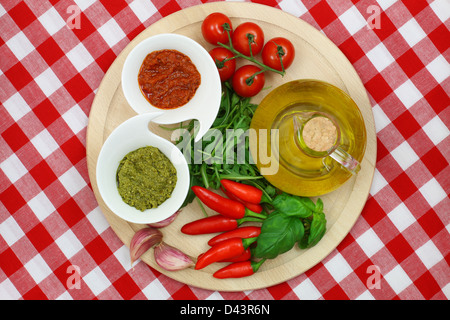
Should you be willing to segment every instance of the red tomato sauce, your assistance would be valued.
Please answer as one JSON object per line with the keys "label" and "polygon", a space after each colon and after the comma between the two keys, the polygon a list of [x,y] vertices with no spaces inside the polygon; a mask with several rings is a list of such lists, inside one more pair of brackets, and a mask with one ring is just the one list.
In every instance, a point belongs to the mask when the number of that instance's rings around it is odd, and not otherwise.
{"label": "red tomato sauce", "polygon": [[184,105],[192,99],[201,82],[201,76],[197,69],[188,56],[175,50],[161,50],[152,52],[146,56],[141,66],[138,76],[138,80],[141,91],[145,97],[153,106],[163,109],[170,109],[177,108]]}

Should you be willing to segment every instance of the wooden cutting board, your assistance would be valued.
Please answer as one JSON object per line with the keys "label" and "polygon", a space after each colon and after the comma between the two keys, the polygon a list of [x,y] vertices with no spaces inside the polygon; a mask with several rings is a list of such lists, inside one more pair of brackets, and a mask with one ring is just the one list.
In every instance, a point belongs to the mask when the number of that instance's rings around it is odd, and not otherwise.
{"label": "wooden cutting board", "polygon": [[[363,115],[367,132],[367,146],[360,173],[337,190],[322,197],[327,219],[327,232],[321,241],[313,248],[302,250],[296,246],[290,251],[279,256],[275,259],[266,261],[257,273],[247,278],[221,280],[213,278],[212,274],[226,264],[213,264],[201,270],[190,269],[173,272],[164,271],[155,263],[152,248],[141,257],[144,262],[169,277],[186,284],[206,289],[222,291],[239,291],[255,289],[271,286],[295,277],[309,269],[325,258],[340,243],[350,230],[361,213],[368,196],[374,173],[376,158],[376,134],[371,106],[362,82],[351,64],[337,47],[320,32],[310,25],[294,16],[272,7],[250,3],[216,2],[191,7],[177,12],[154,23],[135,38],[114,61],[102,80],[91,108],[87,133],[87,157],[89,173],[93,190],[103,213],[118,237],[128,246],[135,231],[145,226],[129,223],[119,218],[108,209],[99,194],[96,181],[96,163],[101,148],[108,135],[121,123],[136,114],[128,104],[121,89],[121,72],[126,56],[141,41],[147,37],[161,33],[175,33],[187,36],[195,40],[209,50],[214,47],[203,40],[200,29],[203,19],[212,12],[222,12],[229,16],[234,27],[245,21],[255,22],[263,28],[267,40],[276,36],[286,37],[294,43],[296,54],[295,60],[284,77],[274,74],[266,74],[266,89],[251,100],[257,104],[272,89],[286,82],[297,79],[319,79],[330,83],[347,92],[358,105]],[[181,233],[180,229],[185,223],[204,217],[196,201],[186,207],[171,226],[161,229],[165,242],[180,249],[191,256],[196,257],[209,248],[207,242],[213,235],[188,236]],[[170,133],[154,125],[150,130],[170,140]],[[207,209],[209,215],[216,214]]]}

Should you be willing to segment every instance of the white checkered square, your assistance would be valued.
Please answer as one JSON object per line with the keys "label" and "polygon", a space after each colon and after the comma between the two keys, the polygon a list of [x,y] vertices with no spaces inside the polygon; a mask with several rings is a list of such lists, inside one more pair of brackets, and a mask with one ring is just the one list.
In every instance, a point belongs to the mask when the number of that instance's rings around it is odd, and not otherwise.
{"label": "white checkered square", "polygon": [[450,76],[450,65],[445,58],[441,55],[437,57],[426,66],[427,69],[436,80],[438,83],[442,83],[445,80]]}
{"label": "white checkered square", "polygon": [[153,281],[142,290],[142,293],[150,300],[166,300],[171,296],[158,279],[156,279]]}
{"label": "white checkered square", "polygon": [[409,142],[405,141],[402,143],[396,148],[391,152],[391,154],[403,170],[405,170],[415,163],[415,162],[419,160],[419,158],[417,155],[408,143]]}
{"label": "white checkered square", "polygon": [[20,94],[21,93],[17,92],[16,93],[3,103],[3,105],[10,115],[16,122],[29,112],[31,111],[31,108],[29,107],[27,103]]}
{"label": "white checkered square", "polygon": [[39,153],[44,159],[46,158],[55,151],[59,147],[55,140],[53,138],[46,129],[44,129],[32,139],[31,138],[31,142],[36,149]]}
{"label": "white checkered square", "polygon": [[392,63],[395,61],[394,59],[383,43],[380,43],[367,53],[367,56],[377,70],[380,72],[382,71]]}
{"label": "white checkered square", "polygon": [[38,19],[43,26],[51,36],[53,35],[60,30],[66,25],[66,21],[61,17],[54,7],[51,7],[51,8],[39,17]]}
{"label": "white checkered square", "polygon": [[291,14],[297,17],[299,17],[308,12],[308,10],[303,4],[301,1],[293,0],[282,0],[278,5],[282,10]]}
{"label": "white checkered square", "polygon": [[412,19],[407,22],[402,26],[398,29],[398,30],[410,47],[412,47],[426,37],[425,33],[418,23],[413,17]]}
{"label": "white checkered square", "polygon": [[25,34],[21,31],[15,35],[10,39],[6,42],[6,44],[13,53],[18,60],[21,60],[34,50],[34,46],[32,44],[28,39]]}
{"label": "white checkered square", "polygon": [[396,294],[400,293],[409,286],[412,282],[411,280],[403,269],[400,265],[396,265],[390,272],[385,275],[384,276],[385,279]]}
{"label": "white checkered square", "polygon": [[91,271],[83,277],[83,279],[87,286],[88,286],[95,296],[97,296],[111,285],[111,283],[102,271],[99,266],[97,266]]}
{"label": "white checkered square", "polygon": [[20,160],[17,156],[16,154],[13,154],[0,164],[0,168],[12,183],[14,183],[22,177],[27,173],[27,170]]}
{"label": "white checkered square", "polygon": [[355,6],[352,6],[340,16],[339,15],[339,20],[340,20],[351,35],[353,35],[367,25],[366,21],[359,11]]}
{"label": "white checkered square", "polygon": [[347,262],[339,252],[338,254],[325,263],[325,266],[336,282],[340,282],[352,272],[352,269]]}
{"label": "white checkered square", "polygon": [[73,196],[86,186],[86,182],[75,167],[72,167],[68,170],[58,178],[59,180],[71,196]]}
{"label": "white checkered square", "polygon": [[436,206],[437,204],[446,198],[447,198],[447,194],[446,193],[441,186],[434,177],[432,179],[422,186],[419,190],[424,197],[430,205],[432,207]]}
{"label": "white checkered square", "polygon": [[412,82],[409,78],[408,80],[401,85],[396,89],[394,91],[398,98],[403,102],[404,106],[408,109],[412,106],[422,98],[422,94],[420,92]]}
{"label": "white checkered square", "polygon": [[302,300],[316,300],[320,298],[322,296],[319,291],[314,285],[309,278],[306,278],[306,279],[293,289],[294,293]]}
{"label": "white checkered square", "polygon": [[381,249],[385,246],[383,243],[376,234],[373,229],[369,229],[356,239],[356,241],[361,248],[364,252],[369,258],[371,257]]}
{"label": "white checkered square", "polygon": [[12,216],[10,216],[0,224],[0,235],[1,235],[8,245],[10,247],[25,235],[23,231],[16,221]]}
{"label": "white checkered square", "polygon": [[55,211],[55,208],[46,195],[42,190],[41,192],[29,201],[28,200],[28,205],[36,216],[41,222],[46,219],[49,215]]}
{"label": "white checkered square", "polygon": [[55,241],[58,246],[66,257],[69,259],[71,258],[80,251],[83,247],[83,246],[74,233],[69,229],[64,233],[57,239]]}
{"label": "white checkered square", "polygon": [[401,232],[402,232],[416,221],[414,217],[404,203],[401,203],[388,214],[388,216],[397,229]]}
{"label": "white checkered square", "polygon": [[423,129],[432,142],[436,145],[438,144],[450,135],[450,131],[448,127],[442,121],[439,116],[436,116],[423,126]]}
{"label": "white checkered square", "polygon": [[430,240],[427,242],[422,246],[416,250],[416,253],[427,268],[430,269],[439,262],[443,260],[444,258],[438,248],[434,245],[433,241]]}
{"label": "white checkered square", "polygon": [[108,45],[111,48],[124,38],[127,37],[115,20],[112,18],[109,20],[103,25],[98,29],[98,31]]}
{"label": "white checkered square", "polygon": [[78,72],[80,72],[83,70],[93,62],[94,62],[94,59],[82,43],[80,41],[80,43],[67,53],[66,55]]}
{"label": "white checkered square", "polygon": [[151,1],[141,0],[134,0],[129,6],[141,22],[145,22],[147,20],[156,13],[157,13],[157,9],[156,8]]}
{"label": "white checkered square", "polygon": [[53,273],[53,272],[45,261],[40,254],[38,254],[35,256],[29,261],[24,265],[25,268],[31,276],[35,282],[39,284],[42,281],[46,278],[51,274]]}
{"label": "white checkered square", "polygon": [[62,83],[61,82],[52,70],[51,68],[47,68],[47,69],[35,78],[35,81],[41,89],[46,96],[48,97],[51,95],[60,88],[62,87]]}
{"label": "white checkered square", "polygon": [[84,112],[81,109],[78,104],[71,108],[66,112],[62,115],[62,117],[65,121],[67,124],[75,134],[79,133],[80,131],[87,127],[88,122],[88,118]]}

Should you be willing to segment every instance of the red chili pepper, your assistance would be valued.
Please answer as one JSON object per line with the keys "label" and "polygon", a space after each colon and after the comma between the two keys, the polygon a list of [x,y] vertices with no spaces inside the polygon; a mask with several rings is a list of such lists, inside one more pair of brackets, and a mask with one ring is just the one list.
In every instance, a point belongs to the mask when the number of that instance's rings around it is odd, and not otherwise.
{"label": "red chili pepper", "polygon": [[227,217],[220,215],[215,215],[193,221],[186,224],[181,228],[181,232],[191,235],[206,234],[211,233],[224,232],[229,231],[235,229],[243,223],[245,222],[258,221],[262,221],[259,219],[251,217],[247,217],[240,219],[235,219]]}
{"label": "red chili pepper", "polygon": [[[226,259],[219,262],[236,262],[250,260],[251,256],[251,252],[250,248],[247,248],[244,252],[235,257]],[[197,259],[201,259],[199,258],[205,253],[201,253],[197,258]]]}
{"label": "red chili pepper", "polygon": [[209,245],[212,246],[222,241],[232,238],[248,238],[257,237],[261,232],[261,228],[256,226],[243,226],[245,227],[240,227],[220,234],[210,239],[208,242]]}
{"label": "red chili pepper", "polygon": [[224,187],[227,190],[233,194],[240,199],[246,202],[257,204],[261,203],[263,199],[263,192],[259,189],[253,186],[226,179],[221,179],[221,183]]}
{"label": "red chili pepper", "polygon": [[217,271],[212,275],[216,278],[222,279],[227,278],[239,278],[249,276],[254,274],[259,268],[265,260],[264,259],[257,262],[251,261],[235,262]]}
{"label": "red chili pepper", "polygon": [[252,211],[257,213],[261,213],[263,209],[263,207],[259,204],[252,203],[244,201],[240,199],[233,194],[222,187],[221,188],[221,189],[229,199],[240,202],[248,209]]}
{"label": "red chili pepper", "polygon": [[192,189],[196,196],[209,208],[223,215],[231,218],[238,219],[242,218],[245,216],[251,216],[261,218],[265,220],[266,216],[258,213],[253,212],[245,207],[242,203],[229,199],[228,199],[205,188],[200,186],[193,186]]}
{"label": "red chili pepper", "polygon": [[195,268],[196,270],[201,269],[213,263],[236,257],[244,252],[257,238],[253,238],[245,239],[236,238],[232,238],[221,242],[212,247],[207,251],[199,256],[196,263]]}
{"label": "red chili pepper", "polygon": [[243,253],[235,257],[223,260],[220,262],[237,262],[250,260],[251,256],[251,252],[250,248],[247,248]]}

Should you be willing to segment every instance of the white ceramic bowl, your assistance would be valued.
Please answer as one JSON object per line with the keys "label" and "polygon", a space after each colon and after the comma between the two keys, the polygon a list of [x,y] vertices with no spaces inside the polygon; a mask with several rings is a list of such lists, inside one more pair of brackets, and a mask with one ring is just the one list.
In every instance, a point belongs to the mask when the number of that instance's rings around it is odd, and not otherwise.
{"label": "white ceramic bowl", "polygon": [[[122,72],[122,86],[125,97],[130,106],[139,114],[159,112],[163,112],[154,122],[160,124],[173,124],[192,119],[197,119],[200,124],[200,128],[194,140],[198,142],[211,126],[217,115],[220,106],[221,94],[221,83],[219,74],[216,66],[213,60],[209,54],[202,46],[192,39],[182,35],[176,34],[160,34],[147,38],[134,47],[128,55],[125,61]],[[152,106],[149,101],[145,98],[140,89],[138,81],[138,74],[141,66],[146,56],[151,52],[165,49],[176,50],[188,56],[196,67],[201,76],[201,83],[192,99],[186,104],[178,108],[165,110]]]}
{"label": "white ceramic bowl", "polygon": [[[111,211],[121,218],[133,223],[144,224],[158,222],[167,218],[173,214],[181,207],[188,193],[190,176],[188,166],[185,158],[179,149],[171,142],[151,132],[148,127],[149,122],[162,113],[151,113],[136,116],[129,119],[121,124],[112,132],[103,145],[98,158],[96,170],[96,177],[99,191],[102,198]],[[156,208],[140,211],[124,202],[119,194],[116,183],[116,173],[120,162],[126,154],[139,148],[147,146],[153,146],[157,148],[169,158],[177,171],[177,183],[170,198]]]}

